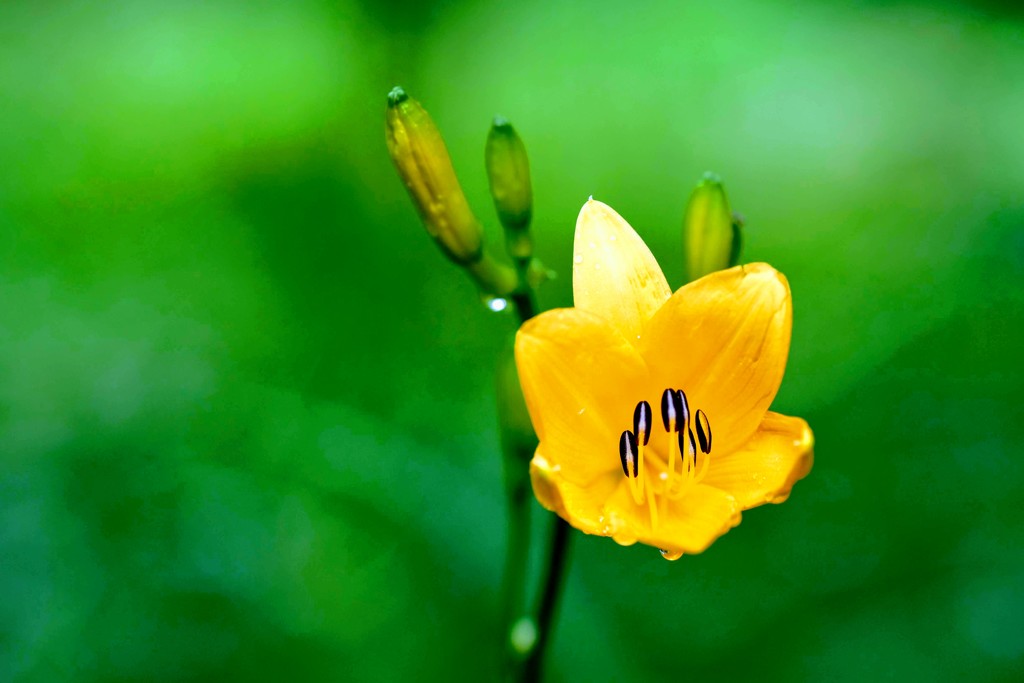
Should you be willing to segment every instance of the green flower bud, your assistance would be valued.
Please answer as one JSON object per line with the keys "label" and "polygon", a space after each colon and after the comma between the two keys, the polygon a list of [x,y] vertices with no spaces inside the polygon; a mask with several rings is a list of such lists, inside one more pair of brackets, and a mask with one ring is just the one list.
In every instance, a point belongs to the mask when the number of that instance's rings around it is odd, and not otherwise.
{"label": "green flower bud", "polygon": [[428,113],[417,101],[409,97],[401,87],[396,87],[389,93],[386,115],[386,141],[392,159],[428,231],[449,258],[461,265],[474,264],[482,259],[482,228],[469,206],[454,171],[451,160],[441,135]]}
{"label": "green flower bud", "polygon": [[485,162],[491,193],[500,221],[505,229],[507,247],[510,255],[521,262],[529,259],[532,253],[532,244],[528,229],[532,214],[532,192],[528,159],[524,144],[510,123],[502,117],[496,117],[489,134],[485,150]]}
{"label": "green flower bud", "polygon": [[688,277],[691,281],[718,270],[726,269],[738,261],[741,242],[741,223],[735,223],[723,185],[717,175],[708,173],[692,192],[686,210],[683,227],[683,233],[686,269]]}

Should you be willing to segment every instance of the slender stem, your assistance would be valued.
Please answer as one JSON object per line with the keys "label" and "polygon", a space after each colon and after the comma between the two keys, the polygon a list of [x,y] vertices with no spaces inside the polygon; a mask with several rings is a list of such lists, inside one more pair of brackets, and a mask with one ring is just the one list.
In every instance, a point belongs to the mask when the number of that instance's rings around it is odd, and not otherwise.
{"label": "slender stem", "polygon": [[511,453],[505,453],[507,511],[507,542],[503,584],[502,615],[505,628],[505,646],[506,668],[510,670],[515,669],[521,656],[516,653],[512,639],[514,627],[525,608],[525,598],[530,541],[530,530],[529,479],[522,471],[509,471],[517,466],[521,469],[531,454],[524,457]]}
{"label": "slender stem", "polygon": [[536,315],[536,307],[532,293],[528,291],[526,292],[518,291],[509,296],[516,307],[521,322],[525,322]]}
{"label": "slender stem", "polygon": [[534,288],[530,285],[529,271],[532,258],[525,257],[523,258],[514,258],[515,270],[517,275],[519,286],[509,297],[515,305],[522,324],[536,315],[537,311]]}
{"label": "slender stem", "polygon": [[478,260],[462,265],[467,273],[474,279],[482,293],[492,296],[507,297],[517,290],[521,278],[516,270],[495,260],[486,250]]}
{"label": "slender stem", "polygon": [[547,570],[543,583],[543,590],[537,620],[537,639],[524,664],[522,680],[530,682],[541,681],[544,658],[552,630],[552,623],[564,581],[567,555],[571,527],[559,517],[554,517],[553,528],[547,566]]}
{"label": "slender stem", "polygon": [[[535,437],[523,442],[521,433],[503,431],[505,492],[507,503],[507,543],[503,583],[502,614],[505,631],[504,655],[507,680],[520,681],[525,654],[515,632],[522,619],[529,619],[526,599],[531,531],[531,502],[528,464],[537,445]],[[536,308],[533,292],[521,276],[519,287],[509,296],[521,323],[536,315]],[[503,380],[518,386],[518,378],[512,368],[513,377]],[[510,414],[515,414],[515,409],[509,405],[503,408]],[[519,404],[520,409],[525,417],[525,406]],[[526,421],[524,430],[532,433]],[[523,402],[520,394],[517,402]]]}
{"label": "slender stem", "polygon": [[[540,680],[545,656],[564,579],[570,535],[570,526],[558,516],[552,516],[552,528],[542,583],[538,612],[534,622],[535,636],[533,642],[518,650],[522,645],[513,642],[513,631],[520,622],[529,618],[517,619],[511,609],[522,609],[522,599],[525,592],[526,569],[528,557],[530,508],[529,497],[526,493],[526,478],[506,471],[507,494],[509,502],[509,531],[506,564],[504,609],[506,620],[507,651],[506,672],[511,680],[533,683]],[[521,322],[525,322],[536,314],[536,305],[532,288],[527,284],[526,271],[529,261],[517,262],[517,270],[520,277],[520,287],[509,296],[515,307]]]}

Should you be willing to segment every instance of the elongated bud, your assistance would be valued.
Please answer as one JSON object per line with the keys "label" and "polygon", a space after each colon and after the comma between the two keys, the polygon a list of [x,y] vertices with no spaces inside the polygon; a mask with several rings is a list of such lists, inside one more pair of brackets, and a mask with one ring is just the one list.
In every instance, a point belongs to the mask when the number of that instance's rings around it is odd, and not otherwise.
{"label": "elongated bud", "polygon": [[740,232],[741,223],[735,223],[723,185],[717,175],[708,173],[692,192],[686,210],[683,227],[684,245],[688,278],[692,281],[714,271],[726,269],[739,260]]}
{"label": "elongated bud", "polygon": [[454,171],[451,160],[441,135],[428,113],[417,101],[409,97],[401,87],[396,87],[389,93],[386,117],[386,140],[391,157],[429,233],[452,260],[461,265],[473,264],[482,258],[482,228],[469,206]]}
{"label": "elongated bud", "polygon": [[515,259],[526,261],[532,254],[532,242],[528,231],[532,215],[532,191],[528,158],[524,144],[509,121],[501,116],[495,118],[488,137],[485,150],[485,164],[492,196],[499,219],[505,229],[508,252]]}

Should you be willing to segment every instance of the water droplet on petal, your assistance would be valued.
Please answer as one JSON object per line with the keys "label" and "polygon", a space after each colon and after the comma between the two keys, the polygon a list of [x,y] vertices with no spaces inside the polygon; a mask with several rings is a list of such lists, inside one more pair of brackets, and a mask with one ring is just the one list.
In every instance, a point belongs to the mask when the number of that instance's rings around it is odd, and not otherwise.
{"label": "water droplet on petal", "polygon": [[583,259],[582,255],[577,253],[574,257],[574,263],[578,264],[582,263]]}
{"label": "water droplet on petal", "polygon": [[669,561],[674,561],[679,559],[683,554],[682,552],[678,551],[671,551],[663,549],[659,551],[665,559]]}

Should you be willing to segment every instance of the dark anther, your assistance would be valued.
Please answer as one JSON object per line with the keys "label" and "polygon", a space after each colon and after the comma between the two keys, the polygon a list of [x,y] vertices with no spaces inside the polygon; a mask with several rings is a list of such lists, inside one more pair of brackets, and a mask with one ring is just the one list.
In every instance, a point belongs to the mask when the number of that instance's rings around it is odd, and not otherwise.
{"label": "dark anther", "polygon": [[644,400],[638,403],[635,409],[633,419],[634,434],[636,435],[638,441],[642,441],[643,445],[647,445],[649,441],[651,430],[652,411],[648,402]]}
{"label": "dark anther", "polygon": [[676,393],[677,404],[679,407],[679,420],[681,423],[681,429],[688,427],[689,424],[690,414],[688,402],[685,392],[682,390],[677,390]]}
{"label": "dark anther", "polygon": [[[680,450],[684,462],[688,462],[687,456],[692,453],[693,455],[693,466],[696,467],[697,463],[697,453],[693,430],[688,428],[685,432],[680,431],[678,441]],[[689,448],[687,448],[687,438],[688,436]]]}
{"label": "dark anther", "polygon": [[678,431],[680,427],[679,419],[682,411],[682,405],[679,397],[673,389],[666,389],[663,393],[661,403],[661,409],[664,427],[666,431]]}
{"label": "dark anther", "polygon": [[[638,477],[637,442],[635,435],[629,430],[623,432],[620,438],[619,449],[620,458],[624,473],[628,477]],[[629,471],[632,470],[632,475]]]}
{"label": "dark anther", "polygon": [[702,410],[698,410],[696,414],[696,421],[697,433],[700,444],[701,451],[706,454],[710,453],[712,444],[712,435],[709,422],[706,415]]}

